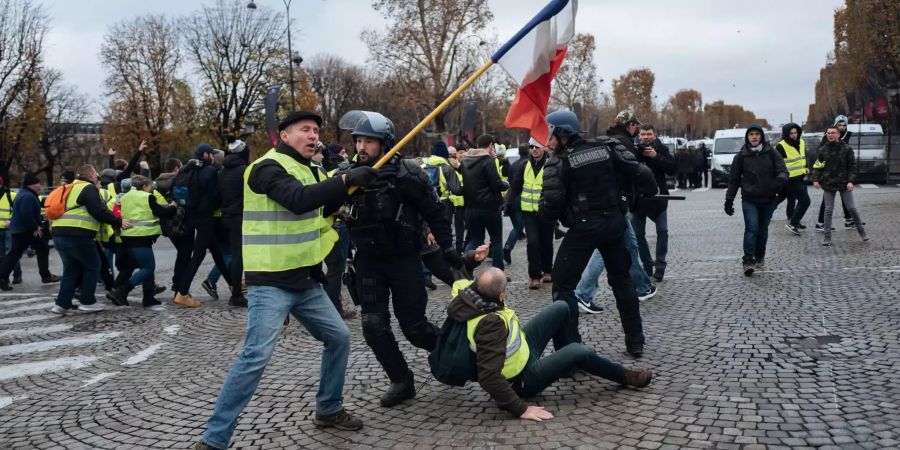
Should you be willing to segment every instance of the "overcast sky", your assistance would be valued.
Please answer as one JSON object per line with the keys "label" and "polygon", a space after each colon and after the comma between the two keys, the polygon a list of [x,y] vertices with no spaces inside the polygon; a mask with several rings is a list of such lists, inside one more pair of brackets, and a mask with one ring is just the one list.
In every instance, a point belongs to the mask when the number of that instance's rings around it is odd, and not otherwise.
{"label": "overcast sky", "polygon": [[[580,0],[576,31],[594,33],[597,45],[596,60],[604,91],[610,90],[612,80],[632,68],[649,67],[656,75],[655,93],[660,103],[681,88],[699,89],[706,103],[718,100],[740,104],[776,125],[789,121],[792,113],[794,122],[802,123],[814,98],[814,85],[833,45],[833,13],[843,0],[757,0],[750,6],[738,0]],[[145,13],[185,15],[199,8],[200,0],[39,0],[46,6],[51,18],[51,31],[47,40],[47,65],[62,70],[68,83],[75,85],[96,101],[98,114],[104,104],[102,84],[104,73],[98,55],[104,32],[114,22]],[[380,27],[384,22],[368,0],[294,0],[290,11],[295,25],[294,48],[306,57],[319,53],[333,53],[359,65],[365,63],[368,52],[358,36],[363,29]],[[504,42],[543,6],[546,0],[489,0],[495,19],[492,30]],[[284,10],[281,0],[258,0],[257,4]]]}

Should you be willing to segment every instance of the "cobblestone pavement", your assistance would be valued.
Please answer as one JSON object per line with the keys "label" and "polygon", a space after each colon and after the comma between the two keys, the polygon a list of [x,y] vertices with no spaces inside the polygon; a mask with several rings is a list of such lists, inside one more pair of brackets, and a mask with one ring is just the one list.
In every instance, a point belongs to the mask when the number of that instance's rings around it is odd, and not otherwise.
{"label": "cobblestone pavement", "polygon": [[[765,447],[900,448],[900,305],[897,300],[900,283],[900,188],[883,187],[857,190],[857,200],[873,240],[862,244],[854,231],[837,230],[834,248],[820,247],[821,236],[809,230],[799,238],[786,231],[782,207],[771,224],[767,266],[751,279],[740,274],[742,219],[722,214],[723,190],[687,192],[688,201],[670,203],[670,267],[656,297],[642,303],[647,344],[645,356],[638,361],[626,356],[616,308],[582,319],[581,332],[590,346],[628,365],[646,366],[656,371],[652,386],[635,391],[580,373],[553,386],[532,402],[545,406],[557,418],[540,424],[509,418],[474,384],[458,389],[429,380],[425,352],[402,343],[420,385],[417,399],[389,410],[376,405],[387,381],[362,339],[359,319],[350,321],[353,345],[346,387],[345,406],[366,421],[359,433],[317,429],[311,423],[321,347],[294,321],[286,332],[254,398],[241,418],[234,439],[234,448],[647,448],[761,448]],[[229,366],[242,347],[247,312],[207,298],[196,282],[193,290],[206,305],[193,311],[170,306],[165,312],[144,311],[140,307],[118,308],[97,314],[58,318],[46,312],[56,287],[37,285],[33,258],[25,261],[26,283],[0,297],[0,448],[187,448],[198,439]],[[523,242],[513,254],[511,300],[525,321],[549,301],[549,287],[527,291]],[[440,324],[450,291],[444,286],[430,293],[429,318]],[[175,254],[170,245],[161,241],[157,249],[160,281],[168,281]],[[603,288],[598,302],[613,305],[608,289]],[[821,196],[814,191],[810,225]]]}

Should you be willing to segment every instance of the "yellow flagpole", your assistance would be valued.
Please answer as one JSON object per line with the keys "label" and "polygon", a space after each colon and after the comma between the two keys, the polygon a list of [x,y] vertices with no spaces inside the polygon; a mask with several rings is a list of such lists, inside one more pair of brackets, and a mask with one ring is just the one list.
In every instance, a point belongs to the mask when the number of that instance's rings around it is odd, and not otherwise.
{"label": "yellow flagpole", "polygon": [[[374,168],[378,169],[388,162],[391,158],[413,139],[419,133],[455,100],[495,63],[491,60],[489,60],[466,80],[465,82],[454,91],[439,105],[415,127],[375,164]],[[348,190],[348,194],[353,194],[357,187],[352,185]]]}

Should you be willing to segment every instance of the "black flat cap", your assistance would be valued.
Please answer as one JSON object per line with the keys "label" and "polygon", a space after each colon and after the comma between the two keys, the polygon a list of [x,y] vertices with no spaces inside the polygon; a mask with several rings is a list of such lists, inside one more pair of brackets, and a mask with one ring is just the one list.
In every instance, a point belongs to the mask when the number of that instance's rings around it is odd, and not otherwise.
{"label": "black flat cap", "polygon": [[285,129],[293,123],[303,120],[313,120],[320,126],[322,125],[323,121],[322,117],[316,113],[308,111],[294,111],[289,114],[279,122],[278,128],[280,132]]}

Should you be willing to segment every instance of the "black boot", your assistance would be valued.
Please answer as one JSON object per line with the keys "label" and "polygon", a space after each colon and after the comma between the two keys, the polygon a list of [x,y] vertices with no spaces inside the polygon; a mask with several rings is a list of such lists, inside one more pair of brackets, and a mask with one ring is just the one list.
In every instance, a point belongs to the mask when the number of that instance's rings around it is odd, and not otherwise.
{"label": "black boot", "polygon": [[130,284],[127,280],[122,286],[114,287],[107,292],[106,296],[114,305],[119,306],[128,306],[129,304],[127,297],[128,293],[133,289],[133,285]]}
{"label": "black boot", "polygon": [[14,289],[10,286],[8,279],[0,279],[0,290],[5,291],[9,291]]}
{"label": "black boot", "polygon": [[144,290],[143,294],[142,303],[143,308],[151,308],[156,307],[162,304],[156,299],[154,295],[155,289],[153,290]]}
{"label": "black boot", "polygon": [[626,351],[634,357],[638,357],[642,356],[644,344],[644,335],[635,336],[625,335]]}
{"label": "black boot", "polygon": [[413,399],[416,395],[413,375],[409,373],[408,377],[403,381],[391,384],[387,392],[381,397],[380,402],[381,406],[386,407],[391,407],[399,404],[408,399]]}

